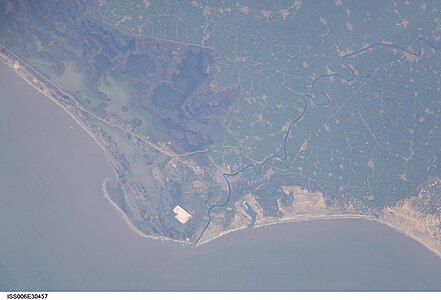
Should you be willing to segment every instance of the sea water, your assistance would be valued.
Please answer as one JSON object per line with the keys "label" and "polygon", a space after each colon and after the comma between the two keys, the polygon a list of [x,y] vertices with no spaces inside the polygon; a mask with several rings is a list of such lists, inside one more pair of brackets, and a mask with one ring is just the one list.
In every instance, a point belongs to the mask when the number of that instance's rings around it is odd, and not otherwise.
{"label": "sea water", "polygon": [[143,238],[128,228],[121,216],[103,196],[102,183],[105,178],[115,179],[114,173],[105,158],[104,152],[84,130],[64,111],[31,87],[4,64],[0,65],[0,290],[22,289],[31,290],[277,290],[362,290],[373,289],[378,290],[441,289],[441,259],[413,240],[383,225],[364,220],[324,220],[268,226],[263,228],[245,230],[227,235],[199,247],[189,246]]}

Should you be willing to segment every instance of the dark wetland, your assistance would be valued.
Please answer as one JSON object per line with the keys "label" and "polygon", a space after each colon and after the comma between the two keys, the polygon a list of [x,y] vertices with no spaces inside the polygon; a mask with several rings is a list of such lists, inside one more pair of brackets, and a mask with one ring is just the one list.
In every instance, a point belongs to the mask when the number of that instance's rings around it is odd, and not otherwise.
{"label": "dark wetland", "polygon": [[441,260],[416,242],[383,225],[361,220],[328,220],[276,225],[255,229],[249,229],[227,235],[199,247],[142,238],[130,230],[120,215],[103,196],[102,183],[106,177],[114,180],[115,176],[100,147],[63,111],[44,97],[2,64],[0,68],[1,107],[0,120],[0,290],[24,289],[29,290],[334,290],[441,290]]}

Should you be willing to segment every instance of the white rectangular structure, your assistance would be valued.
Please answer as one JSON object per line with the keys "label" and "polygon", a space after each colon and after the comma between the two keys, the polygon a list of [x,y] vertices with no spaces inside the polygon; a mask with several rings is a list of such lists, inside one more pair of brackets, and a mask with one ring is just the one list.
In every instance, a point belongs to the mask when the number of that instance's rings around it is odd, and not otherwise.
{"label": "white rectangular structure", "polygon": [[173,210],[174,214],[175,212],[175,217],[180,223],[184,224],[193,216],[189,213],[184,209],[180,206],[178,205],[177,204]]}

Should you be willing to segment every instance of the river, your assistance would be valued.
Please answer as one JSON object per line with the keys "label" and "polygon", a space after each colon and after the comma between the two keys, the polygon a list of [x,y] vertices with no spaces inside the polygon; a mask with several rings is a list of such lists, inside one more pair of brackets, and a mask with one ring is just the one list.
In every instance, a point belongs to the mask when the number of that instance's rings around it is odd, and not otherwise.
{"label": "river", "polygon": [[172,242],[163,242],[142,238],[128,228],[119,214],[104,197],[101,187],[105,177],[114,178],[114,174],[101,149],[85,131],[60,108],[38,93],[4,64],[0,65],[0,290],[18,289],[37,290],[275,290],[368,290],[441,290],[441,260],[415,241],[383,225],[364,220],[321,220],[288,224],[281,224],[232,233],[199,247],[185,246]]}

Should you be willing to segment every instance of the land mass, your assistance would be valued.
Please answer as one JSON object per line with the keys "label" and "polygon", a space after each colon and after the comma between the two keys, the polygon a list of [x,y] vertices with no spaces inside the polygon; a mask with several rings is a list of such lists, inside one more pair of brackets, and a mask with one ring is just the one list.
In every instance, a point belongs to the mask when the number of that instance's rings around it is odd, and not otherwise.
{"label": "land mass", "polygon": [[[226,234],[252,226],[259,227],[288,222],[300,222],[321,219],[365,219],[384,224],[417,241],[441,258],[441,216],[422,213],[431,205],[437,205],[433,202],[441,198],[441,179],[433,178],[419,190],[418,196],[405,199],[393,207],[388,207],[380,211],[371,211],[363,214],[359,213],[356,207],[348,206],[344,211],[327,207],[325,196],[319,192],[313,192],[294,186],[282,186],[282,192],[292,199],[292,206],[284,206],[278,198],[278,203],[281,217],[265,217],[263,210],[252,193],[247,194],[234,204],[236,211],[235,217],[229,225],[225,226],[226,215],[222,212],[215,214],[207,229],[196,245],[202,245]],[[3,47],[0,56],[2,61],[37,90],[59,106],[75,120],[95,141],[103,150],[109,159],[109,154],[99,140],[100,135],[88,128],[88,123],[82,119],[76,111],[80,108],[75,104],[74,99],[52,85],[47,84],[47,80],[40,77],[30,67],[26,68],[26,63],[14,56]],[[142,236],[148,238],[167,240],[167,237],[148,236],[137,229],[126,216],[109,194],[107,178],[103,185],[103,191],[106,197],[115,208],[120,211],[130,229]],[[246,210],[250,209],[255,212],[254,217]],[[415,206],[424,202],[424,208]],[[184,243],[186,241],[176,241]]]}
{"label": "land mass", "polygon": [[[413,27],[400,32],[380,37],[361,25],[366,35],[356,35],[336,45],[336,38],[341,32],[327,28],[326,17],[313,14],[325,13],[307,5],[293,5],[276,11],[238,6],[234,9],[206,7],[195,1],[191,7],[183,3],[157,5],[125,4],[110,1],[84,3],[80,1],[56,5],[23,1],[16,3],[4,1],[1,20],[0,58],[26,81],[59,106],[80,124],[103,150],[117,177],[117,182],[103,182],[103,192],[131,228],[142,236],[201,245],[232,231],[278,223],[337,218],[361,218],[383,223],[418,241],[440,256],[441,250],[441,176],[438,160],[440,146],[439,119],[441,90],[434,88],[441,84],[438,76],[441,30],[437,24],[426,24],[428,11],[423,10],[417,16],[425,26],[425,35],[416,34]],[[309,14],[295,14],[302,10],[312,14],[318,23],[305,29],[308,35],[299,40],[296,20]],[[184,22],[203,28],[203,32],[179,32],[177,25]],[[157,14],[167,17],[173,11],[183,18],[156,23]],[[143,21],[158,30],[146,33]],[[322,32],[317,40],[308,38],[315,30]],[[176,28],[176,36],[170,35],[170,28]],[[332,13],[338,14],[341,8],[337,6]]]}

